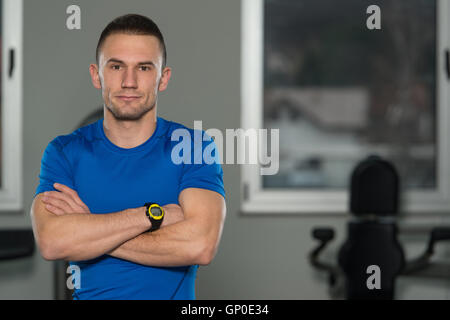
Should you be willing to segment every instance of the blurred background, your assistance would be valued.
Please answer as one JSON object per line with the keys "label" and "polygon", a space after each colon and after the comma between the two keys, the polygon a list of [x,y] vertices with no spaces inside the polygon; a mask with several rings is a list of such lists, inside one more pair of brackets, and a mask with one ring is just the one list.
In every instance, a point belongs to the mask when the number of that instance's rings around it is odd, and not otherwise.
{"label": "blurred background", "polygon": [[[349,177],[357,162],[369,154],[376,153],[390,160],[398,169],[404,191],[442,193],[440,187],[450,171],[441,160],[447,159],[446,132],[448,105],[442,90],[448,89],[442,43],[449,41],[446,18],[450,11],[442,13],[441,1],[428,0],[388,1],[345,0],[338,3],[328,0],[261,0],[263,41],[262,77],[263,96],[259,111],[264,128],[280,128],[279,174],[263,177],[258,188],[263,191],[298,192],[313,190],[319,197],[322,191],[346,191],[349,186]],[[241,95],[249,93],[241,91],[242,55],[242,1],[201,0],[109,1],[23,0],[23,15],[21,59],[15,58],[16,67],[22,72],[20,131],[18,144],[22,146],[20,155],[19,209],[3,209],[0,213],[0,228],[4,230],[31,228],[29,213],[38,179],[42,154],[48,143],[56,136],[72,132],[102,105],[101,93],[92,87],[88,70],[89,64],[95,62],[95,48],[101,31],[113,18],[126,13],[139,13],[154,19],[165,37],[169,64],[173,69],[170,86],[159,98],[158,115],[193,128],[194,120],[203,120],[203,128],[233,129],[243,127]],[[199,268],[196,289],[197,299],[330,299],[327,276],[312,267],[307,257],[317,243],[310,235],[315,226],[326,225],[334,227],[336,238],[327,249],[324,259],[335,262],[337,252],[346,236],[346,226],[351,214],[340,209],[335,212],[285,212],[282,205],[271,213],[243,212],[242,205],[244,192],[241,165],[224,164],[223,168],[228,211],[218,255],[209,266]],[[63,264],[45,261],[36,250],[30,257],[0,261],[0,299],[63,299],[66,275]],[[425,249],[431,227],[450,224],[450,208],[438,211],[425,206],[421,213],[403,213],[399,222],[401,240],[407,257],[415,257]],[[398,278],[396,295],[398,299],[450,299],[450,277],[403,276]],[[381,8],[381,30],[368,30],[366,8],[375,3]],[[66,8],[73,4],[81,7],[81,30],[68,30]],[[2,82],[7,81],[10,64],[8,48],[2,48]],[[435,259],[450,261],[449,243],[438,247]],[[2,103],[2,134],[9,125]],[[4,147],[1,159],[15,150]],[[4,31],[8,26],[2,23],[2,39],[6,38]],[[2,98],[10,92],[2,86]],[[10,169],[2,165],[2,177]],[[2,10],[2,22],[8,13]]]}

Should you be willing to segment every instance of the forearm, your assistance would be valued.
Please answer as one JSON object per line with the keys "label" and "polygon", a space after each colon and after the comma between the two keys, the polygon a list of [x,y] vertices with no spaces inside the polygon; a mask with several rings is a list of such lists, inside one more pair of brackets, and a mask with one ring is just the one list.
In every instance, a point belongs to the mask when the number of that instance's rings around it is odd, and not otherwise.
{"label": "forearm", "polygon": [[180,207],[183,213],[183,219],[153,232],[140,235],[126,242],[108,253],[112,256],[148,266],[182,266],[199,264],[206,265],[212,261],[217,249],[221,235],[226,212],[224,198],[214,192],[200,189],[185,189],[180,196]]}
{"label": "forearm", "polygon": [[42,232],[45,236],[46,248],[50,248],[47,253],[49,260],[63,259],[75,261],[92,259],[108,252],[114,248],[146,231],[151,225],[146,216],[141,214],[141,211],[137,209],[128,209],[126,210],[108,214],[70,214],[59,216],[49,219],[43,228]]}
{"label": "forearm", "polygon": [[196,264],[203,264],[202,255],[205,249],[205,241],[194,231],[195,227],[195,221],[187,219],[160,229],[156,231],[142,234],[124,243],[108,253],[112,256],[137,263],[150,266],[163,266],[167,267],[193,265]]}

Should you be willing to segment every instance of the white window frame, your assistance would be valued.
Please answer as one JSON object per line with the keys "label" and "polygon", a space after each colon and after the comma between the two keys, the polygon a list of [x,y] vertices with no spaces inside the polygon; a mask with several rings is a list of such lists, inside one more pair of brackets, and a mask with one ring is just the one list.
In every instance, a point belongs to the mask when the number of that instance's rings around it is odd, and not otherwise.
{"label": "white window frame", "polygon": [[[23,4],[23,0],[2,0],[2,74],[1,103],[2,121],[1,125],[2,153],[2,157],[0,199],[0,211],[23,210],[22,191],[22,94],[23,89],[22,78],[22,60]],[[9,75],[10,59],[10,50],[14,50],[14,68],[11,76]]]}
{"label": "white window frame", "polygon": [[[437,21],[437,92],[437,126],[437,189],[433,191],[407,191],[402,194],[402,212],[414,215],[429,214],[435,213],[440,214],[450,212],[450,120],[449,99],[450,83],[445,72],[445,50],[450,48],[449,30],[450,4],[445,0],[438,0]],[[277,189],[263,190],[262,185],[262,178],[259,165],[242,165],[241,170],[241,211],[245,214],[272,214],[276,213],[299,214],[315,214],[319,213],[332,214],[348,213],[349,203],[349,195],[347,190],[337,191],[312,190],[304,191],[285,189]],[[263,0],[242,0],[241,8],[241,125],[243,129],[262,128],[263,122],[263,33]]]}

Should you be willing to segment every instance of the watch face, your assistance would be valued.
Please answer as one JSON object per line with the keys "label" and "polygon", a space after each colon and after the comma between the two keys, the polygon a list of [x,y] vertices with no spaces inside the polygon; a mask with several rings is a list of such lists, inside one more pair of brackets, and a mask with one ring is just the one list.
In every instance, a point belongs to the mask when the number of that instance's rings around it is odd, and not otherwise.
{"label": "watch face", "polygon": [[162,217],[163,213],[160,207],[152,207],[151,206],[150,211],[153,217],[157,218]]}

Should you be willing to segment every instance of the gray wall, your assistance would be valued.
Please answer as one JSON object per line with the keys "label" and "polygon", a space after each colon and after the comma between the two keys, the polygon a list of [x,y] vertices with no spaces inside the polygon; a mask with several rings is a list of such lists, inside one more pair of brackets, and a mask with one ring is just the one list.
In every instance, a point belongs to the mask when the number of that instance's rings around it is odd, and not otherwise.
{"label": "gray wall", "polygon": [[[82,30],[70,31],[65,28],[66,7],[75,2],[63,0],[25,0],[24,13],[24,180],[24,213],[0,213],[0,226],[4,228],[30,226],[29,210],[37,183],[41,156],[48,142],[57,135],[69,133],[85,115],[101,103],[100,93],[91,86],[88,67],[94,60],[95,45],[102,29],[113,17],[130,12],[141,13],[152,17],[160,26],[167,41],[169,65],[173,67],[173,76],[168,90],[161,95],[158,110],[163,117],[192,126],[194,120],[203,120],[203,128],[240,128],[240,0],[228,0],[100,1],[75,1],[82,9]],[[274,217],[244,216],[239,212],[240,174],[238,166],[224,165],[224,174],[228,211],[223,235],[218,254],[211,265],[198,269],[197,297],[201,299],[328,299],[326,277],[313,271],[307,262],[307,255],[315,243],[310,238],[311,227],[319,225],[333,225],[339,234],[331,249],[335,249],[342,240],[346,220],[346,216],[278,216]],[[44,260],[37,254],[30,259],[0,263],[0,299],[51,299],[53,295],[53,264]],[[449,282],[407,279],[401,281],[399,293],[402,298],[424,298],[441,299],[448,298]],[[424,236],[410,237],[409,253],[419,252],[423,247]],[[440,218],[410,220],[420,224],[441,222]],[[334,251],[329,251],[327,258],[333,259]]]}

